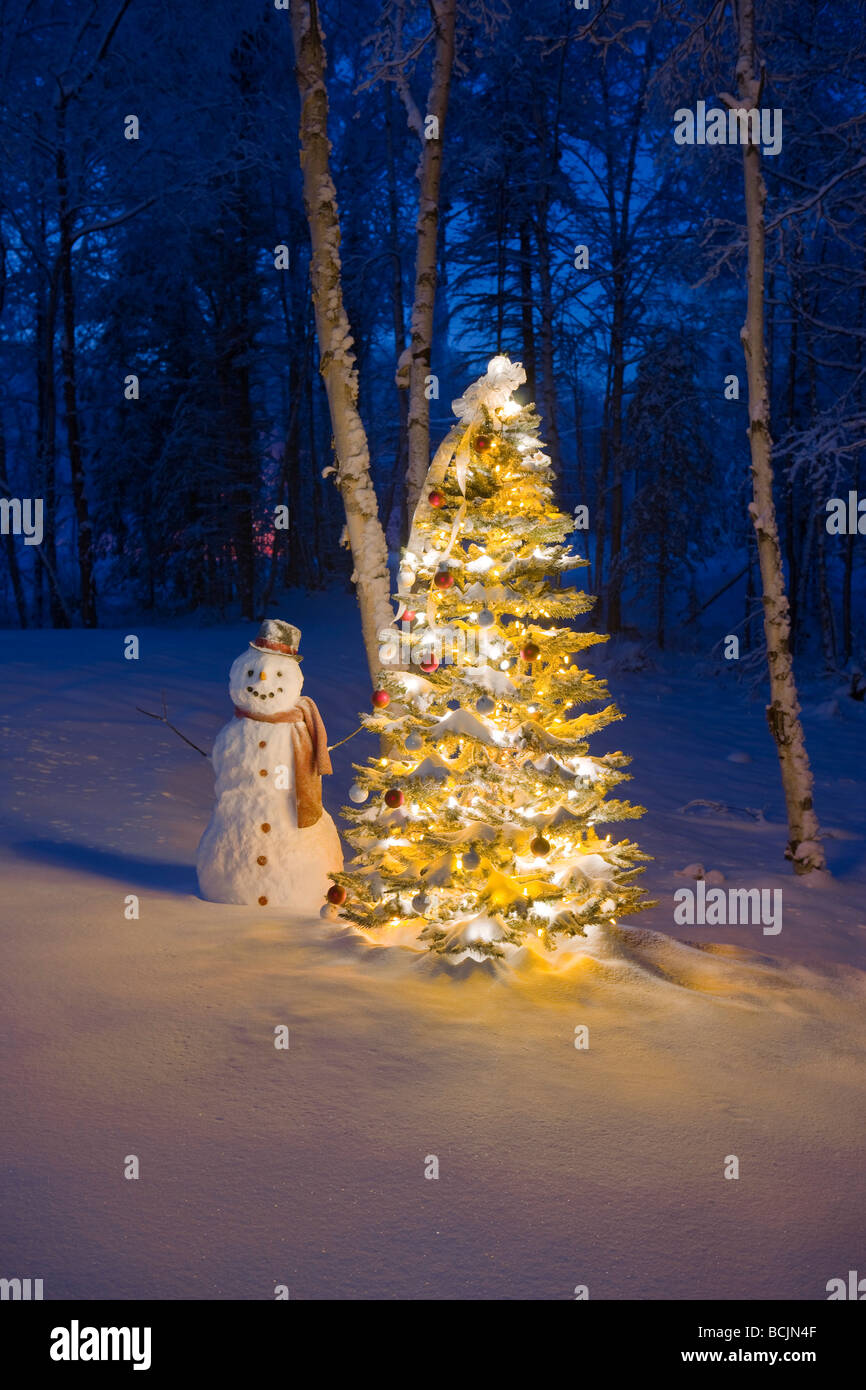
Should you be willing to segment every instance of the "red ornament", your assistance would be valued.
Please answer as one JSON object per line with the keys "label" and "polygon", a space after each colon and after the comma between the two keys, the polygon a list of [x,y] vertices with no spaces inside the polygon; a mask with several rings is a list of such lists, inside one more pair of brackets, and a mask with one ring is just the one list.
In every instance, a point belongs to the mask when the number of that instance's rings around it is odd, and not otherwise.
{"label": "red ornament", "polygon": [[454,578],[450,571],[446,570],[439,570],[434,577],[434,582],[437,587],[441,589],[446,589],[454,586]]}
{"label": "red ornament", "polygon": [[415,611],[406,609],[403,613],[400,621],[411,623],[415,621],[417,615]]}
{"label": "red ornament", "polygon": [[386,707],[390,702],[390,696],[388,692],[382,689],[379,689],[373,692],[372,702],[375,707],[382,708]]}
{"label": "red ornament", "polygon": [[491,446],[492,440],[489,436],[483,435],[477,435],[474,441],[474,447],[477,453],[482,453],[488,450]]}
{"label": "red ornament", "polygon": [[522,649],[521,654],[524,660],[529,661],[534,661],[539,655],[539,647],[533,643],[527,643]]}
{"label": "red ornament", "polygon": [[398,788],[390,788],[385,792],[384,797],[385,802],[388,807],[394,809],[398,808],[403,804],[405,799],[403,791]]}
{"label": "red ornament", "polygon": [[334,884],[329,889],[326,896],[329,902],[336,905],[341,905],[346,901],[347,895],[347,891],[342,885]]}
{"label": "red ornament", "polygon": [[426,672],[432,672],[438,669],[439,663],[435,656],[431,655],[420,662],[420,669]]}
{"label": "red ornament", "polygon": [[444,496],[438,490],[432,490],[428,495],[428,500],[431,506],[435,508],[441,507],[444,503]]}

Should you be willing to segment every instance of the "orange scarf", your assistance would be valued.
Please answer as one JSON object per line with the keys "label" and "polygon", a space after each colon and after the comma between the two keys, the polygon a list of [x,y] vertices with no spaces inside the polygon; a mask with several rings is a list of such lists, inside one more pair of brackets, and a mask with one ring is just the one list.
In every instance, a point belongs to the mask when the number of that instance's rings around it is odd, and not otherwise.
{"label": "orange scarf", "polygon": [[302,696],[291,710],[272,715],[252,713],[235,707],[235,717],[270,723],[288,723],[292,725],[291,734],[293,746],[298,828],[306,828],[315,824],[322,815],[321,776],[333,772],[328,752],[326,730],[318,708],[311,698]]}

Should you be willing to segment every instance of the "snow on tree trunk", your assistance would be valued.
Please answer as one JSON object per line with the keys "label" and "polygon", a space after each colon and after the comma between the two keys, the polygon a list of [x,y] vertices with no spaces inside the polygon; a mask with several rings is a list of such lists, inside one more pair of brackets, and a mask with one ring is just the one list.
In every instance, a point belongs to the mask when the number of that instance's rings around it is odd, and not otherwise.
{"label": "snow on tree trunk", "polygon": [[437,272],[437,251],[443,130],[448,103],[455,44],[456,0],[434,0],[431,5],[436,29],[435,48],[425,121],[411,102],[407,84],[400,83],[401,96],[407,103],[410,124],[423,143],[418,175],[420,184],[418,212],[416,223],[417,246],[414,297],[410,331],[409,408],[408,413],[408,464],[406,486],[408,515],[413,516],[430,461],[429,400],[427,394],[427,379],[430,374]]}
{"label": "snow on tree trunk", "polygon": [[[769,670],[771,702],[767,709],[768,723],[777,748],[788,815],[789,841],[786,851],[799,874],[826,868],[818,821],[813,806],[813,779],[805,742],[790,650],[790,619],[773,498],[772,444],[764,330],[765,190],[759,143],[746,143],[744,148],[744,180],[748,243],[746,319],[741,331],[748,378],[749,426],[753,496],[749,509],[756,533],[762,586],[764,625]],[[740,0],[738,7],[738,41],[737,83],[740,109],[759,106],[762,82],[755,69],[754,0]]]}
{"label": "snow on tree trunk", "polygon": [[386,544],[370,470],[368,441],[358,408],[358,378],[351,346],[353,342],[342,296],[339,217],[336,192],[329,165],[331,147],[327,132],[328,104],[324,79],[326,56],[315,0],[292,0],[291,17],[300,103],[300,149],[304,202],[311,238],[311,283],[321,371],[327,395],[337,464],[336,477],[347,515],[347,533],[354,564],[353,580],[358,597],[365,648],[372,678],[379,668],[378,631],[393,622]]}

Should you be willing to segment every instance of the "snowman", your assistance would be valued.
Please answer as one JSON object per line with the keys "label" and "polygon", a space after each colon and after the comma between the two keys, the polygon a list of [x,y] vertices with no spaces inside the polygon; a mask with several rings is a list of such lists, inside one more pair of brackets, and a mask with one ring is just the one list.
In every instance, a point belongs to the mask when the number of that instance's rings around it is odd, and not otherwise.
{"label": "snowman", "polygon": [[211,756],[215,775],[215,808],[197,851],[197,872],[201,897],[213,902],[287,908],[303,913],[318,913],[330,886],[329,874],[342,870],[342,853],[337,828],[321,803],[321,775],[332,771],[322,719],[313,700],[300,696],[303,682],[298,652],[300,630],[280,620],[265,619],[253,643],[233,662],[228,679],[235,717],[218,733]]}

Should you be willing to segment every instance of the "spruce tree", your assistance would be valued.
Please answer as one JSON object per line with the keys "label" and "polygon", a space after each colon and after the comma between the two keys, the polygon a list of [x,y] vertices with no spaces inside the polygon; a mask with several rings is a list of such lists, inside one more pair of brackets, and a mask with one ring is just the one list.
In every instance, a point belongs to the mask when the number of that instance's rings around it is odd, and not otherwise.
{"label": "spruce tree", "polygon": [[380,633],[382,669],[365,726],[380,737],[380,755],[357,767],[345,832],[356,854],[329,894],[344,917],[366,929],[382,929],[381,941],[418,938],[436,952],[502,957],[532,934],[550,949],[560,936],[582,935],[648,905],[634,880],[647,856],[628,840],[612,841],[606,824],[643,815],[643,809],[609,797],[630,760],[620,752],[590,756],[587,739],[621,717],[601,680],[578,666],[578,653],[607,639],[599,633],[576,630],[571,620],[589,611],[595,599],[562,580],[587,563],[564,544],[574,524],[555,504],[550,460],[540,445],[535,407],[519,405],[512,393],[526,378],[521,366],[500,356],[454,406],[459,421],[433,460],[401,559],[395,626]]}

